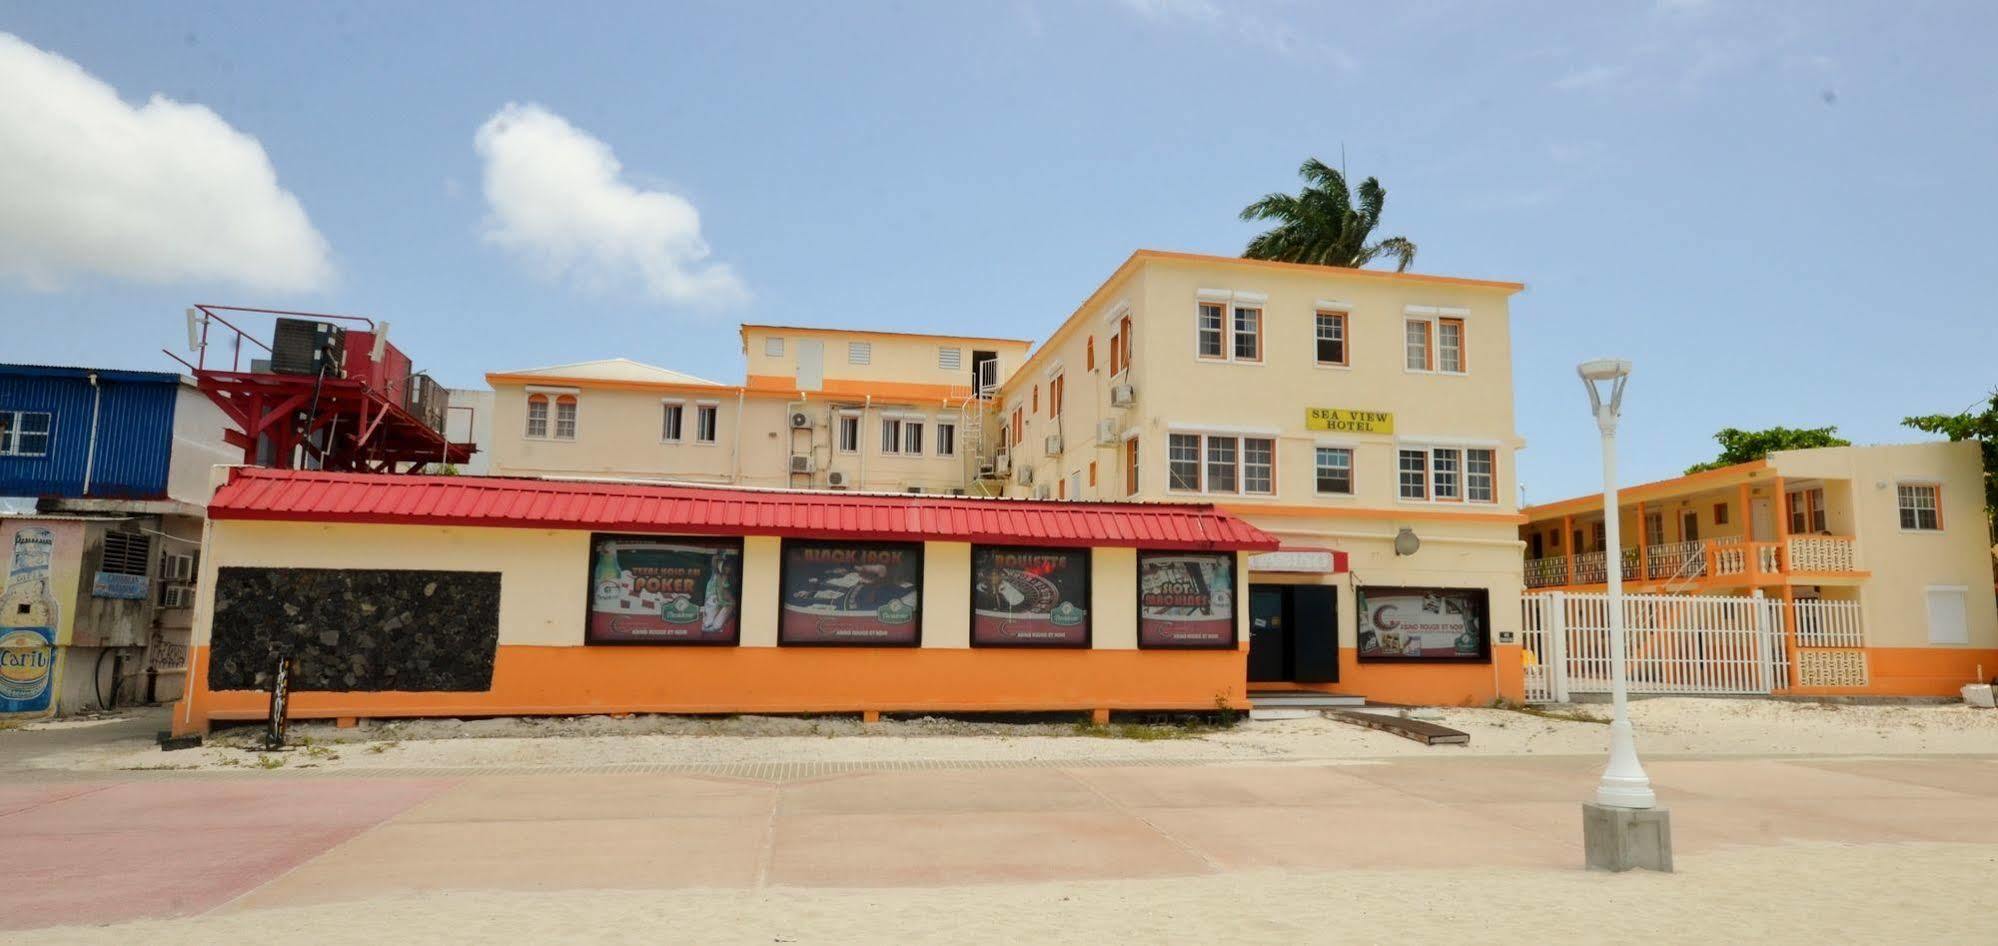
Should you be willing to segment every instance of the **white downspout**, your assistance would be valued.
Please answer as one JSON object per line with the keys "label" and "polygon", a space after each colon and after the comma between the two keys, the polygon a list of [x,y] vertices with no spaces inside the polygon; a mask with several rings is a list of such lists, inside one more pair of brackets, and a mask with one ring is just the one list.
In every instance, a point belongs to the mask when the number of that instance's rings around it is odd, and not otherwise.
{"label": "white downspout", "polygon": [[101,390],[97,372],[89,372],[87,376],[93,391],[93,408],[87,449],[86,464],[82,486],[82,496],[89,496],[94,472],[94,458],[98,440],[99,420],[99,411],[101,403]]}
{"label": "white downspout", "polygon": [[744,413],[745,389],[738,389],[738,397],[737,412],[734,424],[731,470],[731,482],[736,485],[740,485],[740,444],[744,419]]}
{"label": "white downspout", "polygon": [[871,407],[872,394],[866,394],[864,400],[860,422],[859,441],[857,445],[859,457],[858,483],[854,485],[857,489],[866,490],[867,486],[865,471],[867,453],[865,446],[870,428],[868,421],[868,411]]}

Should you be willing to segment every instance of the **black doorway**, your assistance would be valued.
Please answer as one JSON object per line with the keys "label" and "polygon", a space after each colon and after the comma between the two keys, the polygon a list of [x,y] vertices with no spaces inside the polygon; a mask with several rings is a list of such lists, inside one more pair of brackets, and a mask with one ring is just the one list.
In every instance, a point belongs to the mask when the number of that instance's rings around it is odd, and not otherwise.
{"label": "black doorway", "polygon": [[1338,681],[1337,598],[1333,585],[1250,585],[1250,647],[1248,659],[1248,680],[1253,683],[1264,682],[1326,683]]}

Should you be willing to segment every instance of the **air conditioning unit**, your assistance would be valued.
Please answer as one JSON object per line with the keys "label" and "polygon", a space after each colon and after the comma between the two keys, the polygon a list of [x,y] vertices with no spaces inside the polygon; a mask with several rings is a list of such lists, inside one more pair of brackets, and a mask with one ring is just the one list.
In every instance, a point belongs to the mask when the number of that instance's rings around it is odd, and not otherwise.
{"label": "air conditioning unit", "polygon": [[1034,498],[1042,500],[1046,500],[1052,498],[1052,494],[1049,487],[1044,485],[1037,488],[1034,494]]}
{"label": "air conditioning unit", "polygon": [[271,369],[273,373],[297,375],[323,375],[334,378],[341,378],[344,358],[344,329],[331,323],[292,318],[278,318],[274,328],[271,351]]}
{"label": "air conditioning unit", "polygon": [[841,471],[830,471],[827,475],[827,483],[830,488],[845,488],[847,484],[847,478],[845,473]]}
{"label": "air conditioning unit", "polygon": [[812,427],[811,416],[803,410],[797,410],[790,413],[790,427],[793,429],[808,429]]}
{"label": "air conditioning unit", "polygon": [[193,581],[194,557],[190,555],[176,554],[168,554],[165,559],[160,580],[167,581]]}
{"label": "air conditioning unit", "polygon": [[1135,390],[1133,386],[1128,384],[1121,384],[1112,386],[1110,393],[1111,406],[1119,408],[1126,408],[1131,406],[1135,398]]}
{"label": "air conditioning unit", "polygon": [[1114,420],[1105,418],[1099,421],[1096,435],[1097,445],[1112,446],[1118,444],[1118,430]]}
{"label": "air conditioning unit", "polygon": [[161,607],[171,609],[181,609],[193,607],[194,598],[194,587],[187,585],[170,585],[164,589]]}
{"label": "air conditioning unit", "polygon": [[1034,482],[1034,468],[1030,466],[1020,466],[1017,471],[1017,480],[1021,486],[1031,486]]}
{"label": "air conditioning unit", "polygon": [[997,475],[1002,477],[1010,474],[1012,467],[1010,452],[1000,452],[995,456],[994,465],[994,470]]}
{"label": "air conditioning unit", "polygon": [[1060,455],[1063,451],[1063,444],[1061,435],[1057,433],[1047,435],[1045,439],[1044,449],[1046,454],[1053,456]]}
{"label": "air conditioning unit", "polygon": [[794,474],[809,474],[815,472],[815,462],[814,457],[808,454],[793,454],[790,458],[790,472]]}

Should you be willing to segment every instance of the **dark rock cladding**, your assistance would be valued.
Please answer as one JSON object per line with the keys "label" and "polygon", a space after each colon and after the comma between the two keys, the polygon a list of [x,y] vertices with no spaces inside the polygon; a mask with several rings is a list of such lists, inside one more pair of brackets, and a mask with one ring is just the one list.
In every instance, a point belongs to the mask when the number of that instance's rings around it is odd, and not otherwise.
{"label": "dark rock cladding", "polygon": [[298,661],[289,683],[292,691],[484,691],[490,689],[497,644],[500,578],[497,572],[223,567],[218,572],[208,685],[213,690],[267,689],[279,650],[287,650]]}

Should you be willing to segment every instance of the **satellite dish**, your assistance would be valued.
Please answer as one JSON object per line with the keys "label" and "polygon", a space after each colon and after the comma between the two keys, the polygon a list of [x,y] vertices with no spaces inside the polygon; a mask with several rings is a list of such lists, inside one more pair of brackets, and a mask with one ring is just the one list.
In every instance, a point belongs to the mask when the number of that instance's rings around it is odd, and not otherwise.
{"label": "satellite dish", "polygon": [[375,338],[371,352],[371,360],[379,365],[384,357],[390,323],[385,320],[378,323],[374,332]]}
{"label": "satellite dish", "polygon": [[205,326],[206,321],[204,313],[196,307],[190,307],[185,310],[188,334],[189,350],[193,352],[199,352],[203,348],[202,335],[202,330]]}

